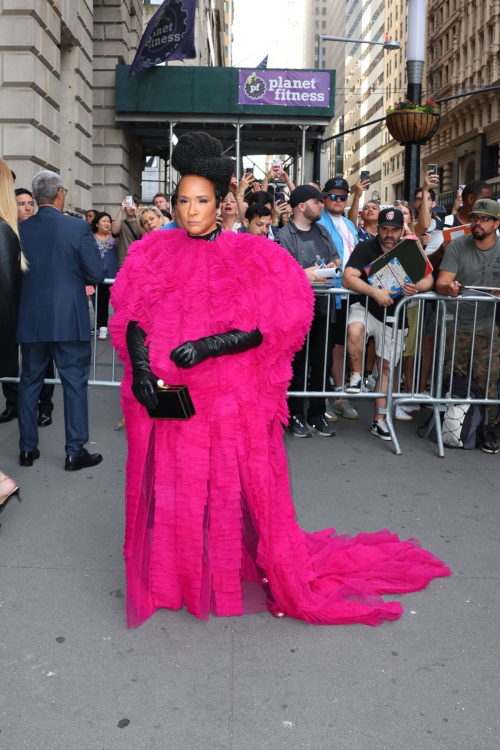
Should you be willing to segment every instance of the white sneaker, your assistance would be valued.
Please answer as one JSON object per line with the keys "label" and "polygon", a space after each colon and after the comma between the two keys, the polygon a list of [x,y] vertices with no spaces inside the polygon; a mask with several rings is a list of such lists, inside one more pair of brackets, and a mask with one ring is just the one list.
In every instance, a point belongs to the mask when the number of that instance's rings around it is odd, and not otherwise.
{"label": "white sneaker", "polygon": [[406,411],[406,407],[399,405],[396,406],[396,410],[395,419],[398,421],[412,421],[412,418],[410,414]]}
{"label": "white sneaker", "polygon": [[106,340],[108,336],[108,328],[106,327],[100,327],[99,332],[99,336],[97,337],[101,340]]}
{"label": "white sneaker", "polygon": [[412,412],[416,412],[420,411],[420,404],[413,403],[411,404],[406,404],[404,405],[404,409],[407,413],[411,414]]}

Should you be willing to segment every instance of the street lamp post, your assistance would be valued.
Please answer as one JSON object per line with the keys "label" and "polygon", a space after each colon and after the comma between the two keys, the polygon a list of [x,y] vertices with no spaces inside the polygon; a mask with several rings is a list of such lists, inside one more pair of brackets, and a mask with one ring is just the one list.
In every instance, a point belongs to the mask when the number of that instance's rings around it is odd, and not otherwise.
{"label": "street lamp post", "polygon": [[[318,69],[322,68],[323,45],[324,41],[347,42],[382,46],[385,50],[395,50],[400,48],[400,43],[394,40],[374,41],[363,39],[325,35],[318,35],[319,40],[318,51]],[[424,1],[424,7],[425,5],[425,0]]]}
{"label": "street lamp post", "polygon": [[[412,31],[407,35],[407,97],[410,101],[420,103],[422,96],[422,84],[425,56],[426,0],[409,0],[408,7],[408,29]],[[409,202],[413,199],[414,192],[420,182],[420,146],[416,144],[407,144],[405,148],[404,199]]]}
{"label": "street lamp post", "polygon": [[[386,50],[395,50],[400,49],[401,45],[399,41],[387,39],[383,41],[372,41],[364,39],[324,35],[319,34],[318,37],[318,69],[322,69],[323,65],[323,49],[324,41],[328,41],[361,44],[376,45],[382,46]],[[314,176],[314,180],[319,183],[319,175],[320,155],[321,143],[318,139],[315,143]],[[423,0],[424,4],[425,7],[425,0]]]}

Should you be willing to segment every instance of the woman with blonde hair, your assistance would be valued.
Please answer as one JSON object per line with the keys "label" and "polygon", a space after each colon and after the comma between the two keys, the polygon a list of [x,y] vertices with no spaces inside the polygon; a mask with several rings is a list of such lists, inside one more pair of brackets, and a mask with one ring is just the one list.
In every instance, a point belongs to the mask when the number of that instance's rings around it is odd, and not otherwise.
{"label": "woman with blonde hair", "polygon": [[167,223],[168,223],[166,218],[156,206],[145,206],[140,209],[137,214],[137,221],[143,232],[147,234],[160,229]]}
{"label": "woman with blonde hair", "polygon": [[[2,354],[0,362],[0,377],[6,377],[17,370],[17,349],[15,340],[21,281],[21,270],[26,270],[26,262],[21,251],[17,223],[17,205],[14,192],[14,185],[10,168],[4,160],[0,159],[0,319],[2,323],[0,330],[0,350]],[[15,495],[19,495],[19,487],[15,481],[0,471],[0,513],[5,508],[9,499]]]}

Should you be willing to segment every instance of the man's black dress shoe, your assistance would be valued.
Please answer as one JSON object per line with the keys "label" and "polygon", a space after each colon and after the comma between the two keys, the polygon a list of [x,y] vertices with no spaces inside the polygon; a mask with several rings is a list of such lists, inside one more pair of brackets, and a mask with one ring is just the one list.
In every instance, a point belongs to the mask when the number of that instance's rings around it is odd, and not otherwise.
{"label": "man's black dress shoe", "polygon": [[65,470],[70,471],[76,471],[85,468],[95,466],[101,463],[103,459],[102,455],[97,453],[95,454],[90,454],[85,448],[80,456],[73,456],[67,455],[65,462]]}
{"label": "man's black dress shoe", "polygon": [[40,457],[40,452],[37,448],[33,451],[20,451],[20,466],[29,467],[33,465],[33,461]]}
{"label": "man's black dress shoe", "polygon": [[52,424],[52,420],[51,416],[46,414],[40,413],[38,417],[38,426],[48,426]]}
{"label": "man's black dress shoe", "polygon": [[17,411],[16,411],[6,408],[0,415],[0,423],[7,423],[18,417]]}

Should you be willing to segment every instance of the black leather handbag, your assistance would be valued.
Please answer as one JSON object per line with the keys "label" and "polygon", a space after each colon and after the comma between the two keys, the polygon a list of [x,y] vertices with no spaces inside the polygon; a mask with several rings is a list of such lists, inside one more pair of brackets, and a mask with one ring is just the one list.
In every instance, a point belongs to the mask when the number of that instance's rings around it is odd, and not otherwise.
{"label": "black leather handbag", "polygon": [[149,416],[155,419],[188,420],[196,414],[187,385],[157,385],[155,390],[158,400],[157,406],[153,409],[147,409]]}

